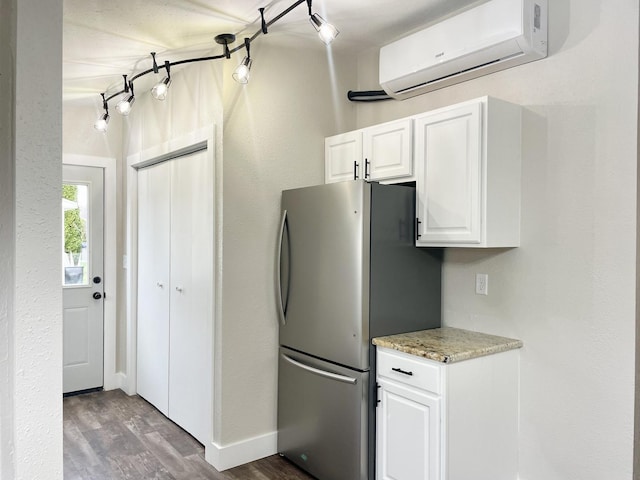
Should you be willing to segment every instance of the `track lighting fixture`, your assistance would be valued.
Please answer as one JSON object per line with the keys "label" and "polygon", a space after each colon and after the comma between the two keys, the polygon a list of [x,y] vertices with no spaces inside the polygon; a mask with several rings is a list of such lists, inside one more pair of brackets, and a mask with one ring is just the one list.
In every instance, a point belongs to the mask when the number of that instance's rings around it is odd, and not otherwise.
{"label": "track lighting fixture", "polygon": [[[170,72],[170,62],[165,61],[164,67],[167,73],[167,75],[151,89],[151,93],[154,98],[158,100],[165,100],[168,92],[168,89],[171,83]],[[159,68],[156,61],[156,52],[151,52],[153,63],[152,69],[155,74],[159,73]]]}
{"label": "track lighting fixture", "polygon": [[[133,88],[133,82],[129,80],[128,86],[125,87],[125,93],[121,99],[116,106],[116,111],[122,115],[126,116],[130,113],[132,106],[135,102],[135,98]],[[125,85],[126,83],[126,74],[125,77]]]}
{"label": "track lighting fixture", "polygon": [[[151,93],[154,98],[161,101],[165,100],[168,92],[169,87],[171,83],[170,70],[170,62],[166,61],[164,67],[167,73],[167,75],[151,89]],[[155,55],[154,57],[154,66],[155,64]],[[157,70],[157,64],[156,67]]]}
{"label": "track lighting fixture", "polygon": [[247,54],[243,59],[241,63],[235,70],[232,76],[235,81],[241,84],[247,84],[249,81],[250,71],[252,64],[252,60],[250,56],[250,39],[245,37],[244,42]]}
{"label": "track lighting fixture", "polygon": [[312,13],[312,0],[307,0],[308,7],[310,20],[311,23],[317,31],[320,38],[327,46],[336,38],[339,33],[336,27],[329,23],[324,20],[320,15],[316,13]]}
{"label": "track lighting fixture", "polygon": [[169,76],[166,76],[151,89],[151,93],[154,98],[161,101],[166,99],[167,93],[168,93],[168,89],[171,83],[171,80]]}
{"label": "track lighting fixture", "polygon": [[102,114],[94,124],[94,128],[99,131],[105,134],[107,130],[110,117],[108,113],[104,112],[106,113]]}
{"label": "track lighting fixture", "polygon": [[110,117],[108,113],[108,104],[105,98],[105,93],[101,93],[103,104],[104,113],[98,118],[94,124],[94,128],[100,132],[106,133]]}
{"label": "track lighting fixture", "polygon": [[265,8],[259,8],[261,22],[260,29],[250,37],[244,39],[244,44],[230,49],[230,44],[234,43],[236,39],[235,34],[225,33],[216,36],[214,40],[224,48],[223,53],[210,56],[186,59],[173,62],[165,61],[164,65],[158,66],[155,52],[151,52],[153,68],[137,73],[127,82],[127,75],[123,75],[125,88],[108,96],[104,93],[101,94],[103,101],[104,114],[95,122],[94,127],[101,132],[106,132],[109,120],[108,103],[119,95],[123,95],[115,108],[121,115],[128,115],[135,100],[133,88],[133,82],[137,79],[152,72],[157,74],[162,67],[166,70],[166,76],[151,89],[152,96],[160,101],[166,99],[168,89],[171,84],[170,67],[189,63],[222,59],[230,59],[232,54],[244,48],[246,49],[246,55],[233,73],[233,79],[242,84],[248,83],[252,64],[250,52],[250,44],[260,35],[266,35],[270,27],[297,7],[306,2],[308,7],[310,21],[318,33],[323,42],[328,45],[339,33],[335,27],[324,20],[320,15],[312,13],[312,0],[295,0],[290,6],[267,22],[265,18]]}
{"label": "track lighting fixture", "polygon": [[118,103],[116,106],[116,111],[122,115],[126,116],[130,113],[132,106],[135,101],[135,98],[133,94],[128,95],[124,95],[122,99]]}

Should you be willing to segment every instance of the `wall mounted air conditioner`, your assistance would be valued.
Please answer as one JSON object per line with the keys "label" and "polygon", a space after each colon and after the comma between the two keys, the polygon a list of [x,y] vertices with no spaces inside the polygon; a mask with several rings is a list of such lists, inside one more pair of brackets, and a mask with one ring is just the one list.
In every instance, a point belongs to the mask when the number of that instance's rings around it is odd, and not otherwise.
{"label": "wall mounted air conditioner", "polygon": [[547,53],[547,0],[490,0],[485,3],[456,15],[381,48],[380,53],[379,74],[381,87],[391,96],[397,99],[404,99],[430,91],[517,65],[546,57]]}

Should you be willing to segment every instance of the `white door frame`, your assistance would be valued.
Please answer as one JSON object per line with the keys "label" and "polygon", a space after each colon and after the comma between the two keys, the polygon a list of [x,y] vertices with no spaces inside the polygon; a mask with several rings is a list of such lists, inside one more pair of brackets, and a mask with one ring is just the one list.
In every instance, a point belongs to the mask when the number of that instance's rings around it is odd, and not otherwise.
{"label": "white door frame", "polygon": [[[218,167],[216,161],[215,126],[211,125],[179,138],[171,140],[127,157],[127,198],[126,215],[127,219],[126,250],[127,334],[127,342],[126,381],[121,388],[128,394],[133,396],[137,392],[137,267],[138,235],[138,180],[136,167],[160,156],[204,142],[207,144],[206,155],[212,166],[213,176],[212,180],[214,208],[214,218],[217,218],[218,204],[217,185]],[[212,296],[214,294],[212,336],[212,364],[215,357],[214,340],[218,315],[219,301],[219,250],[220,246],[219,227],[214,225],[213,287]],[[213,400],[215,393],[211,391],[211,408],[213,417]],[[213,425],[210,425],[211,433],[210,437],[213,437]],[[215,379],[212,379],[212,388],[215,389]],[[204,446],[207,450],[211,447],[210,443]],[[213,363],[210,370],[214,374]]]}
{"label": "white door frame", "polygon": [[71,154],[63,154],[63,164],[81,166],[104,168],[104,291],[106,295],[104,302],[104,341],[103,386],[104,390],[110,390],[122,388],[123,375],[117,373],[116,360],[116,345],[117,337],[116,332],[117,310],[117,249],[116,220],[117,209],[116,196],[116,158]]}

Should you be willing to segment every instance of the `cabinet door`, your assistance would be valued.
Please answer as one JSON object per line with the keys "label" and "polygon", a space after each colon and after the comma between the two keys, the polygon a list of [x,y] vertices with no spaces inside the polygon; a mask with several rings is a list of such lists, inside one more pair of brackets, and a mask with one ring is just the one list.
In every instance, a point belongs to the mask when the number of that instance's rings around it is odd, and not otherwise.
{"label": "cabinet door", "polygon": [[418,167],[416,205],[417,216],[420,222],[418,230],[419,237],[415,244],[444,245],[448,243],[479,244],[482,240],[482,231],[483,187],[482,102],[463,105],[416,118],[416,163]]}
{"label": "cabinet door", "polygon": [[412,119],[403,119],[401,120],[367,128],[363,130],[364,157],[369,164],[365,168],[365,179],[378,180],[389,180],[413,176],[412,127]]}
{"label": "cabinet door", "polygon": [[329,183],[353,180],[359,178],[363,178],[364,170],[364,163],[362,153],[362,131],[354,131],[330,137],[325,139],[325,183]]}
{"label": "cabinet door", "polygon": [[171,276],[169,392],[169,417],[205,445],[209,443],[211,399],[211,353],[213,314],[212,309],[213,285],[213,192],[212,188],[213,168],[205,150],[171,162]]}
{"label": "cabinet door", "polygon": [[137,334],[137,392],[164,414],[168,416],[169,333],[170,271],[170,165],[166,163],[142,169],[138,173],[138,285]]}
{"label": "cabinet door", "polygon": [[379,404],[377,408],[377,421],[376,476],[377,480],[440,480],[440,409],[440,398],[422,391],[380,379]]}

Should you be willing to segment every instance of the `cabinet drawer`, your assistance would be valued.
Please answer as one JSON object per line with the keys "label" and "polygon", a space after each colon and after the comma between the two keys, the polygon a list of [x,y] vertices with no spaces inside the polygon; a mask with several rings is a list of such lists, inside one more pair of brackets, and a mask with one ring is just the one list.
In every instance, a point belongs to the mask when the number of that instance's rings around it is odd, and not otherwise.
{"label": "cabinet drawer", "polygon": [[396,351],[377,348],[377,375],[438,394],[442,393],[441,377],[442,373],[441,367],[426,360]]}

